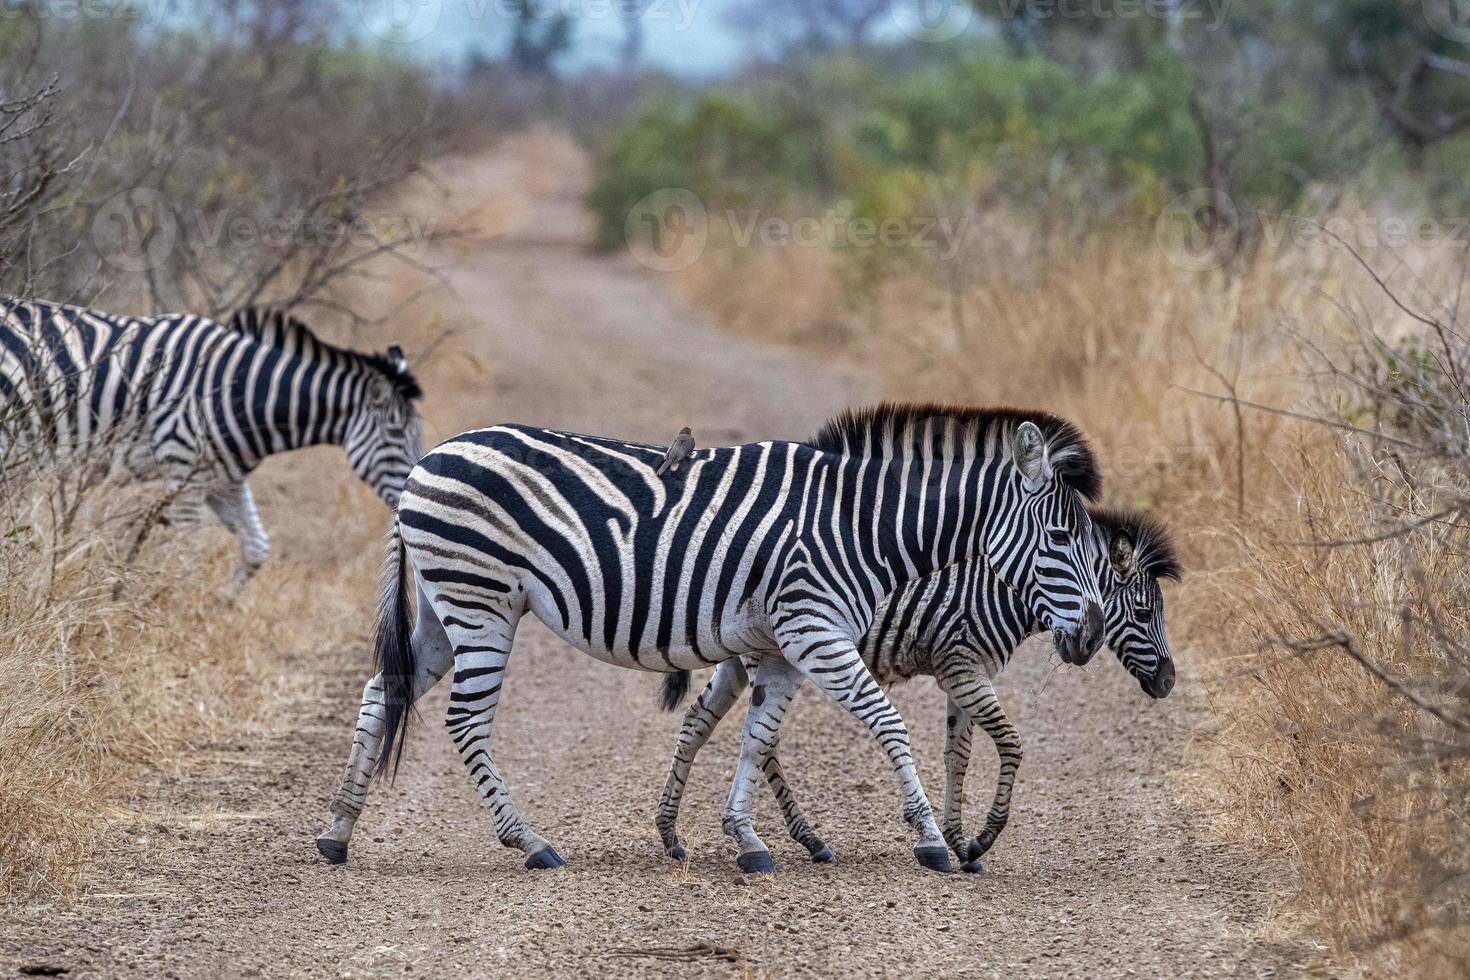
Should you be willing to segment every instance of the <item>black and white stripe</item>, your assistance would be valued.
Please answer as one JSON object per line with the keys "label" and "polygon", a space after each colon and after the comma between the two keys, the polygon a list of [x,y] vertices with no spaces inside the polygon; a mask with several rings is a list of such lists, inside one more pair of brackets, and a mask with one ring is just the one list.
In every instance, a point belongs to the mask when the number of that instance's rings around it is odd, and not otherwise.
{"label": "black and white stripe", "polygon": [[[468,432],[431,451],[412,472],[400,504],[378,630],[379,675],[366,688],[349,764],[319,848],[332,860],[342,860],[372,772],[387,767],[412,702],[453,667],[453,687],[446,724],[505,844],[523,850],[529,867],[555,866],[562,860],[517,812],[491,756],[490,734],[517,622],[528,609],[570,644],[605,663],[657,671],[680,671],[764,651],[769,690],[809,679],[865,724],[883,747],[900,782],[904,816],[917,832],[920,861],[948,866],[947,852],[912,762],[907,729],[855,648],[883,597],[911,579],[971,556],[984,555],[1057,637],[1066,657],[1082,662],[1095,650],[1101,630],[1090,521],[1078,495],[1098,492],[1097,462],[1074,426],[1044,413],[934,406],[887,406],[842,415],[809,443],[775,442],[696,451],[677,473],[656,476],[664,448],[515,425]],[[779,727],[786,701],[772,695],[747,723],[747,746],[724,819],[746,869],[769,867],[769,855],[749,822],[749,791]],[[405,555],[415,569],[419,624],[410,637]]]}
{"label": "black and white stripe", "polygon": [[185,313],[136,318],[40,301],[0,299],[0,463],[25,467],[44,459],[123,465],[134,477],[168,480],[174,522],[189,523],[201,517],[206,504],[241,541],[244,576],[264,561],[269,544],[245,478],[269,454],[321,443],[343,444],[354,470],[391,506],[396,504],[409,470],[417,460],[418,424],[412,403],[421,393],[397,347],[382,355],[357,353],[321,342],[306,326],[278,311],[243,309],[227,324]]}
{"label": "black and white stripe", "polygon": [[[998,579],[984,561],[964,561],[912,582],[885,600],[858,647],[875,680],[887,686],[920,675],[931,676],[947,697],[945,761],[947,777],[943,832],[954,852],[973,870],[1008,822],[1011,793],[1022,756],[1019,734],[1000,706],[993,683],[1023,640],[1044,628],[1021,597]],[[1137,512],[1090,509],[1105,620],[1104,641],[1150,697],[1163,698],[1172,690],[1175,673],[1166,637],[1161,579],[1178,580],[1180,571],[1170,539],[1161,524]],[[668,854],[679,860],[687,853],[675,830],[680,802],[696,754],[744,690],[759,658],[749,657],[722,662],[700,697],[687,709],[655,821]],[[997,787],[984,831],[967,842],[962,824],[963,788],[974,726],[978,724],[992,738],[1001,759]],[[763,770],[786,820],[790,835],[822,863],[836,858],[803,815],[773,751]],[[665,688],[675,692],[685,685],[678,675],[670,675]],[[679,700],[666,691],[665,704]]]}

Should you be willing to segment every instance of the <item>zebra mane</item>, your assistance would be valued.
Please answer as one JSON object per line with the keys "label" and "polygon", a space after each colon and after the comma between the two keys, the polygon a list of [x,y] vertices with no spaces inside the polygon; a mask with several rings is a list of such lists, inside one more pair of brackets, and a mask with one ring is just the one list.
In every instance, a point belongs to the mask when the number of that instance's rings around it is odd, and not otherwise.
{"label": "zebra mane", "polygon": [[1182,576],[1182,570],[1171,535],[1161,521],[1139,511],[1088,506],[1089,513],[1095,525],[1110,539],[1113,533],[1121,530],[1133,540],[1139,569],[1148,577],[1179,582]]}
{"label": "zebra mane", "polygon": [[325,352],[358,362],[379,373],[392,383],[400,396],[410,402],[423,396],[422,388],[409,369],[401,348],[393,346],[383,353],[365,353],[333,345],[321,339],[304,323],[282,310],[268,307],[248,306],[235,311],[225,325],[228,329],[251,337],[268,346],[284,349],[294,348],[311,355]]}
{"label": "zebra mane", "polygon": [[1073,423],[1047,412],[1001,407],[981,407],[932,403],[887,403],[871,407],[845,410],[827,421],[809,443],[821,451],[861,454],[879,451],[907,430],[940,419],[947,420],[974,432],[977,440],[993,435],[1001,439],[1028,420],[1037,426],[1047,444],[1054,471],[1067,484],[1088,500],[1095,500],[1101,495],[1102,481],[1098,460],[1088,441]]}

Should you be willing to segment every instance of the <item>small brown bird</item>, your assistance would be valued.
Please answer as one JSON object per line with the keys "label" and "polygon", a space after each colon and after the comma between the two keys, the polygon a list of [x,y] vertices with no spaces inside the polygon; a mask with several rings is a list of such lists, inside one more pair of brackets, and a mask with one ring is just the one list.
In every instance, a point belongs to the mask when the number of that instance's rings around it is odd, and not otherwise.
{"label": "small brown bird", "polygon": [[663,460],[657,469],[656,473],[661,476],[671,469],[677,471],[680,464],[689,457],[695,447],[695,441],[690,427],[684,426],[674,441],[670,446]]}

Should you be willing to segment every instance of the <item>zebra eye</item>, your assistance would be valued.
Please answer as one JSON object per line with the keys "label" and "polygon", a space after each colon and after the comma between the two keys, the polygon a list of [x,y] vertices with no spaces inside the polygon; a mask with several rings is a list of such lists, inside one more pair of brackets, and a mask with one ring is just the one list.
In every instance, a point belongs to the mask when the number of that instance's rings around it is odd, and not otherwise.
{"label": "zebra eye", "polygon": [[1070,542],[1070,536],[1065,530],[1055,528],[1047,530],[1047,535],[1052,545],[1058,547],[1064,547]]}

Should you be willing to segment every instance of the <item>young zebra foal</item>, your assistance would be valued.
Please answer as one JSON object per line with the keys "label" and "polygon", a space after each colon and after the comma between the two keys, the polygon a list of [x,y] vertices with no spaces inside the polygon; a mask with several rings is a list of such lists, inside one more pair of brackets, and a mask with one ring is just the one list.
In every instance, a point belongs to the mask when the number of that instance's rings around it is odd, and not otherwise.
{"label": "young zebra foal", "polygon": [[[1019,734],[1000,706],[992,683],[1023,640],[1043,629],[1017,595],[997,579],[983,561],[965,561],[912,582],[884,602],[858,647],[875,680],[885,685],[928,674],[947,696],[945,761],[947,774],[943,834],[968,871],[980,871],[980,861],[1007,824],[1012,789],[1022,756]],[[1104,641],[1152,699],[1167,697],[1174,684],[1175,672],[1166,637],[1161,579],[1179,580],[1180,571],[1171,540],[1162,525],[1140,513],[1089,508],[1099,556],[1097,572],[1105,620]],[[698,699],[686,711],[670,771],[660,801],[656,823],[668,856],[682,861],[688,854],[675,829],[680,803],[695,756],[746,686],[759,658],[723,662]],[[991,736],[1001,758],[997,786],[984,831],[966,843],[962,822],[963,786],[976,722]],[[805,819],[785,779],[774,743],[762,769],[786,820],[789,834],[820,863],[835,862],[835,855]],[[687,688],[687,677],[671,673],[664,681],[663,706],[672,711]]]}
{"label": "young zebra foal", "polygon": [[[1006,410],[899,405],[843,414],[814,443],[776,442],[694,451],[677,471],[656,474],[666,448],[515,425],[464,433],[427,454],[411,472],[395,523],[375,646],[381,672],[366,688],[346,772],[318,848],[330,861],[342,861],[372,773],[389,768],[411,704],[453,667],[453,687],[446,725],[505,845],[522,850],[529,868],[557,867],[564,861],[521,817],[493,760],[490,735],[518,620],[529,610],[561,638],[598,660],[639,670],[679,671],[761,651],[811,681],[866,725],[885,751],[899,783],[903,814],[917,835],[914,855],[926,867],[948,869],[948,852],[916,773],[903,721],[869,673],[854,643],[869,627],[880,598],[910,579],[971,556],[983,557],[1057,637],[1065,658],[1082,663],[1095,651],[1102,627],[1090,522],[1077,494],[1098,492],[1097,462],[1075,427],[1051,415]],[[750,772],[741,771],[724,818],[744,870],[770,870],[770,856],[749,823]],[[419,616],[410,636],[405,557],[413,562]]]}
{"label": "young zebra foal", "polygon": [[418,454],[418,420],[412,402],[422,394],[397,346],[382,354],[364,354],[331,346],[283,312],[246,308],[225,324],[185,313],[136,318],[40,301],[22,301],[0,297],[0,464],[11,463],[10,450],[23,445],[25,462],[39,453],[98,465],[99,476],[116,460],[135,478],[167,480],[171,524],[197,524],[207,505],[241,542],[243,581],[264,562],[270,545],[245,478],[269,454],[321,443],[344,445],[353,470],[393,507]]}

